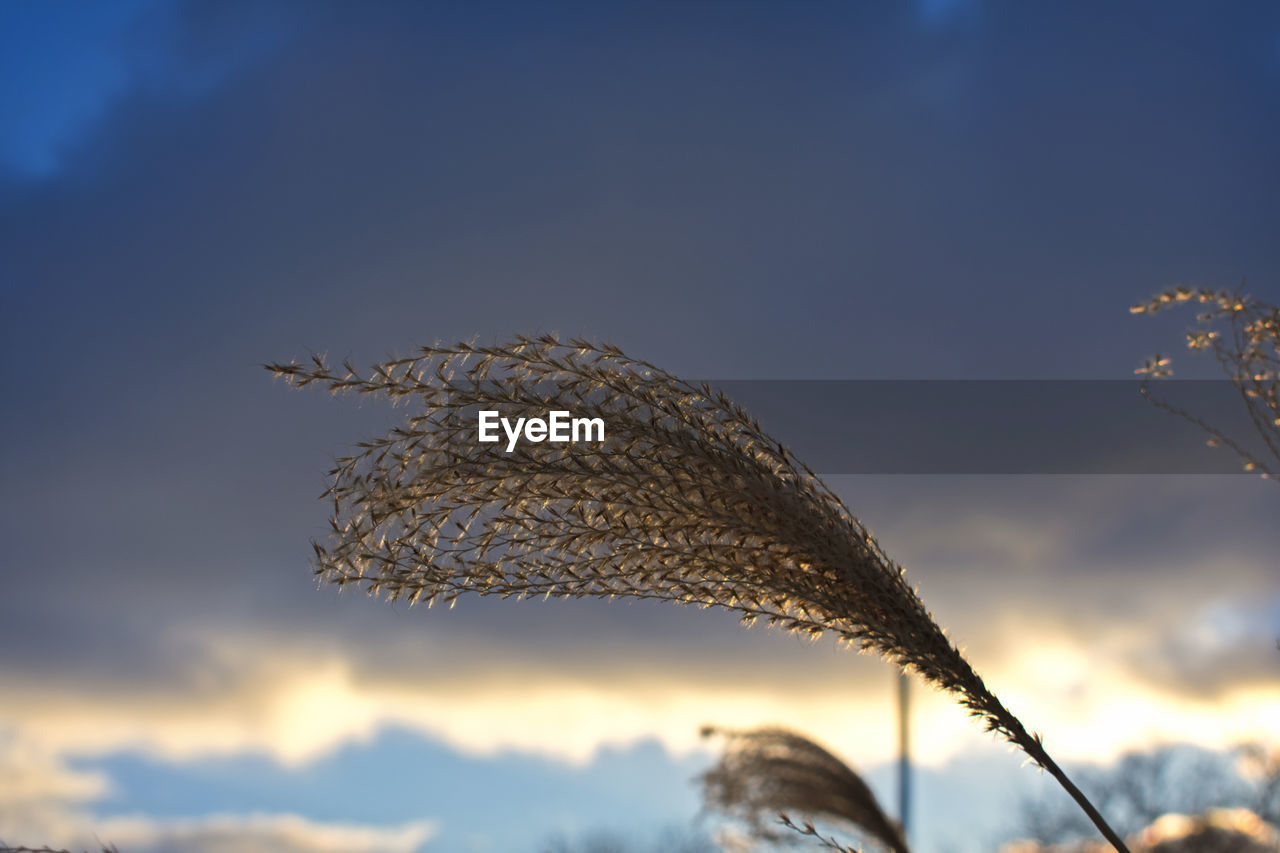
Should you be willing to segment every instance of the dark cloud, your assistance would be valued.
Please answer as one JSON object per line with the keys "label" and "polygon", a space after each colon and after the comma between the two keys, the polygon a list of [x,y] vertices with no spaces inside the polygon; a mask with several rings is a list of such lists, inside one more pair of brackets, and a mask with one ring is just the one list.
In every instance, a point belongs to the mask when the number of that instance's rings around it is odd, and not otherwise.
{"label": "dark cloud", "polygon": [[[1179,252],[1269,269],[1277,258],[1259,230],[1274,199],[1274,164],[1253,141],[1274,122],[1267,67],[1253,40],[1268,19],[1203,22],[1178,14],[1117,20],[1102,32],[1075,19],[1005,8],[957,30],[921,29],[913,14],[816,7],[783,23],[764,6],[733,14],[713,6],[676,18],[669,11],[294,7],[269,15],[211,3],[184,7],[167,39],[191,66],[226,64],[254,20],[290,17],[294,37],[214,90],[177,100],[138,90],[116,109],[60,180],[6,204],[6,381],[18,396],[10,445],[14,565],[48,566],[39,583],[97,606],[182,597],[247,609],[302,585],[292,545],[312,533],[325,458],[388,421],[271,386],[254,365],[320,348],[372,359],[431,339],[552,328],[613,338],[676,369],[710,375],[1032,374],[1128,368],[1146,334],[1118,335],[1126,302],[1165,279],[1131,277],[1133,264],[1168,263],[1168,278],[1205,268]],[[1195,195],[1192,209],[1157,202],[1150,189]],[[1257,133],[1219,134],[1223,113]],[[1243,240],[1245,255],[1221,250]]]}
{"label": "dark cloud", "polygon": [[937,618],[968,651],[977,666],[994,666],[1045,638],[1071,641],[1105,668],[1118,667],[1129,679],[1200,700],[1239,686],[1274,684],[1280,591],[1275,584],[1279,541],[1273,522],[1280,499],[1272,482],[1234,477],[881,477],[831,477],[846,499],[908,571]]}

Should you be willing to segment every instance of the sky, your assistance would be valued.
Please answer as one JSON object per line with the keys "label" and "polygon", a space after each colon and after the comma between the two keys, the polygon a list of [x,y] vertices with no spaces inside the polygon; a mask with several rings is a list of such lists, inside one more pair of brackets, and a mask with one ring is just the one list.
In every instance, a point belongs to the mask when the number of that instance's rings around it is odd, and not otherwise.
{"label": "sky", "polygon": [[[1239,287],[1273,303],[1280,297],[1280,9],[1269,3],[1006,3],[953,0],[895,3],[391,3],[0,0],[0,372],[5,390],[0,465],[0,537],[0,840],[10,844],[92,845],[96,836],[127,851],[533,851],[548,838],[610,829],[643,840],[697,817],[697,775],[712,759],[698,726],[779,723],[813,735],[865,772],[892,809],[895,672],[873,657],[740,625],[731,614],[651,603],[462,601],[451,611],[407,609],[315,586],[307,560],[328,519],[322,493],[332,458],[395,423],[404,411],[285,388],[260,366],[321,351],[365,364],[427,343],[555,332],[609,342],[682,376],[724,380],[1126,380],[1150,353],[1177,351],[1190,315],[1132,317],[1127,307],[1172,284]],[[896,473],[834,465],[819,471],[880,540],[978,671],[1063,763],[1108,763],[1127,750],[1184,742],[1210,750],[1280,739],[1280,540],[1276,484],[1237,474],[939,469]],[[1043,781],[939,694],[918,683],[912,696],[918,783],[913,838],[922,853],[992,850],[1010,832],[1021,800]],[[800,426],[838,444],[841,418],[820,409],[779,420],[783,441]],[[1179,375],[1212,377],[1211,367],[1179,353]]]}

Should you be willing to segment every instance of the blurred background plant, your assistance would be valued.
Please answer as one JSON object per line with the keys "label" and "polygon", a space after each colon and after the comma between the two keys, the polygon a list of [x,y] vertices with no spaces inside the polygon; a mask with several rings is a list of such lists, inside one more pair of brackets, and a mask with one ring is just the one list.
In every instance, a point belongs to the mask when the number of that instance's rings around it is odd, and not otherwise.
{"label": "blurred background plant", "polygon": [[577,837],[571,837],[563,834],[555,836],[541,843],[536,849],[536,853],[717,853],[721,849],[707,833],[695,826],[672,826],[664,829],[654,838],[648,841],[636,839],[623,833],[600,829],[587,832]]}
{"label": "blurred background plant", "polygon": [[1221,428],[1155,394],[1150,380],[1173,376],[1172,359],[1158,354],[1147,359],[1135,372],[1145,378],[1141,393],[1153,404],[1198,426],[1207,434],[1209,445],[1228,448],[1239,456],[1246,471],[1255,472],[1268,479],[1276,479],[1280,464],[1280,307],[1237,292],[1199,288],[1177,287],[1160,293],[1150,301],[1131,306],[1131,314],[1150,314],[1181,306],[1199,306],[1195,327],[1186,332],[1186,345],[1192,352],[1208,352],[1216,359],[1223,373],[1237,390],[1261,445],[1261,449],[1250,449],[1241,435],[1229,435]]}
{"label": "blurred background plant", "polygon": [[738,731],[708,727],[703,730],[704,737],[719,736],[725,742],[719,761],[702,776],[704,805],[709,812],[721,814],[739,827],[743,842],[783,842],[809,836],[835,852],[854,850],[817,828],[815,821],[831,822],[858,842],[869,842],[873,847],[897,853],[910,853],[900,825],[887,816],[863,777],[825,748],[797,732],[775,727]]}

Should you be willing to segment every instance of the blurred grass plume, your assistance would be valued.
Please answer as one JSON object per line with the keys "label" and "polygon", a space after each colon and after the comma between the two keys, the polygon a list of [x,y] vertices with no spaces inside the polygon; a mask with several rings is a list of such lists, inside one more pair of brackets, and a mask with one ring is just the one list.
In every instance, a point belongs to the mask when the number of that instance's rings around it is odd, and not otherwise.
{"label": "blurred grass plume", "polygon": [[[717,763],[702,776],[704,802],[708,808],[743,821],[752,837],[769,842],[784,836],[769,824],[776,823],[819,839],[832,850],[849,850],[832,839],[821,836],[811,821],[822,819],[844,821],[892,853],[910,853],[899,825],[889,818],[862,777],[828,750],[800,734],[782,728],[768,727],[749,730],[732,730],[707,727],[702,730],[705,737],[720,736],[726,743]],[[791,814],[804,815],[809,821],[796,825]]]}

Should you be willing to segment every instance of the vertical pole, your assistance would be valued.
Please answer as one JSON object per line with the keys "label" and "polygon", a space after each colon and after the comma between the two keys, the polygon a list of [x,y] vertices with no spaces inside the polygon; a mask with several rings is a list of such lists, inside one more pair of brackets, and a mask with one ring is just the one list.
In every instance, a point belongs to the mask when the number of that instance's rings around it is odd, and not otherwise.
{"label": "vertical pole", "polygon": [[909,835],[911,779],[909,726],[909,675],[904,671],[898,671],[898,727],[899,737],[898,812],[904,839]]}

